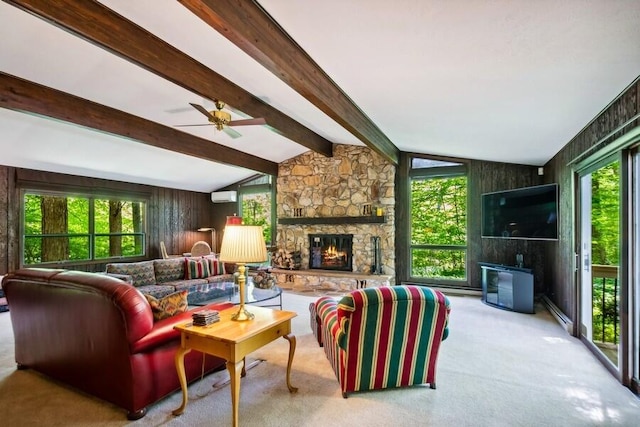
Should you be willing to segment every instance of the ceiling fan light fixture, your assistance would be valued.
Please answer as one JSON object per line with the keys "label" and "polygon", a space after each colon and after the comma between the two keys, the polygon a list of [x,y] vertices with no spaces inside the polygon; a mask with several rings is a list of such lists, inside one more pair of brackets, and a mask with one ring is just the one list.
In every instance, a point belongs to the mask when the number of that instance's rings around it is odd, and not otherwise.
{"label": "ceiling fan light fixture", "polygon": [[213,110],[209,112],[211,117],[210,116],[209,121],[215,125],[218,130],[222,130],[231,120],[231,115],[225,111],[217,110]]}

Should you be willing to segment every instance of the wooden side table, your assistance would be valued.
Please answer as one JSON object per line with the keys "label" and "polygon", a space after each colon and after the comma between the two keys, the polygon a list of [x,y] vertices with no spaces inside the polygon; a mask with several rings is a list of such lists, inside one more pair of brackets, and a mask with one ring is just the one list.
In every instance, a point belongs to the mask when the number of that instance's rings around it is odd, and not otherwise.
{"label": "wooden side table", "polygon": [[254,320],[244,321],[231,321],[231,316],[237,312],[238,308],[234,307],[220,311],[220,321],[206,327],[194,326],[190,323],[175,326],[181,333],[181,346],[175,357],[175,363],[181,386],[183,399],[181,406],[173,411],[174,416],[184,413],[188,398],[186,377],[184,367],[184,356],[193,349],[225,359],[230,378],[233,426],[238,426],[238,413],[240,390],[240,379],[245,373],[244,364],[246,355],[282,336],[289,341],[289,354],[286,375],[286,384],[291,393],[297,392],[297,388],[292,386],[290,380],[291,366],[295,350],[296,342],[295,336],[291,334],[291,319],[297,316],[295,312],[271,309],[255,306],[247,307],[255,316]]}

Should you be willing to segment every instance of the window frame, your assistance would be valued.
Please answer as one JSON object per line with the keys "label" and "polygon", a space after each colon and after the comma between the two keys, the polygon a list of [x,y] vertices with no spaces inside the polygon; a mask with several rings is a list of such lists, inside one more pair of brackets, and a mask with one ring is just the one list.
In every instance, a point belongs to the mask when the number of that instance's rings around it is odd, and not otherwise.
{"label": "window frame", "polygon": [[[455,160],[446,160],[435,158],[412,156],[409,159],[409,167],[407,185],[407,193],[409,196],[406,201],[407,205],[408,219],[407,259],[408,281],[417,283],[434,284],[456,286],[464,285],[468,283],[469,275],[469,222],[468,218],[469,200],[469,179],[468,168],[466,164]],[[465,231],[465,245],[431,244],[414,244],[411,238],[413,226],[412,208],[411,185],[414,180],[422,180],[461,177],[463,175],[466,179],[466,194]],[[437,250],[464,251],[464,265],[465,277],[460,279],[450,279],[435,277],[413,276],[413,251],[417,249],[420,250]],[[424,160],[444,164],[441,166],[414,167],[414,160]]]}
{"label": "window frame", "polygon": [[[275,188],[273,176],[264,174],[266,175],[257,175],[239,184],[237,188],[238,195],[237,206],[237,210],[240,216],[244,218],[243,207],[243,200],[245,196],[256,194],[269,194],[270,200],[270,217],[271,241],[266,241],[267,248],[275,244],[275,237],[277,220],[276,199],[276,188]],[[269,182],[254,184],[252,182],[263,180],[264,178]]]}
{"label": "window frame", "polygon": [[[53,267],[61,265],[67,266],[72,265],[84,265],[100,263],[107,263],[119,260],[134,261],[146,258],[148,251],[147,245],[148,241],[148,213],[149,201],[148,197],[134,196],[110,193],[106,194],[77,191],[47,190],[32,188],[21,188],[20,193],[20,267]],[[89,202],[88,210],[88,233],[27,234],[26,235],[25,200],[27,195],[73,198],[84,198]],[[85,259],[72,259],[32,263],[25,263],[26,238],[30,237],[88,237],[89,245],[89,257]],[[95,200],[118,201],[136,203],[140,203],[142,208],[141,216],[142,228],[141,232],[99,233],[95,231]],[[133,255],[124,255],[96,258],[95,247],[97,237],[103,238],[112,236],[140,236],[142,253]]]}

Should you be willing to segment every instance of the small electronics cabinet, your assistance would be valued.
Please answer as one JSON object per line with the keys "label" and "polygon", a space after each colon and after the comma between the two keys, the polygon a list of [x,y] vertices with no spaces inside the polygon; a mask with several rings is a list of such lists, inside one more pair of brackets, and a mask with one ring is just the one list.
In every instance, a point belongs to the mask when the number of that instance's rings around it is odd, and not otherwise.
{"label": "small electronics cabinet", "polygon": [[532,270],[527,268],[513,267],[499,264],[479,263],[482,270],[482,298],[485,303],[496,307],[522,313],[534,313],[534,283]]}

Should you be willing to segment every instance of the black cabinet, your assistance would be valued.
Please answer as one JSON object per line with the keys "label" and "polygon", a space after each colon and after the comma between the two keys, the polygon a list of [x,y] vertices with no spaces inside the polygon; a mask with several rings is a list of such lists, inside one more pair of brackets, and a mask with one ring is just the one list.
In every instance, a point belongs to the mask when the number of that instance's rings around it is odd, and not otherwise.
{"label": "black cabinet", "polygon": [[532,269],[513,267],[497,264],[483,263],[479,263],[482,270],[482,287],[483,301],[488,304],[496,307],[524,313],[534,313],[534,283]]}

